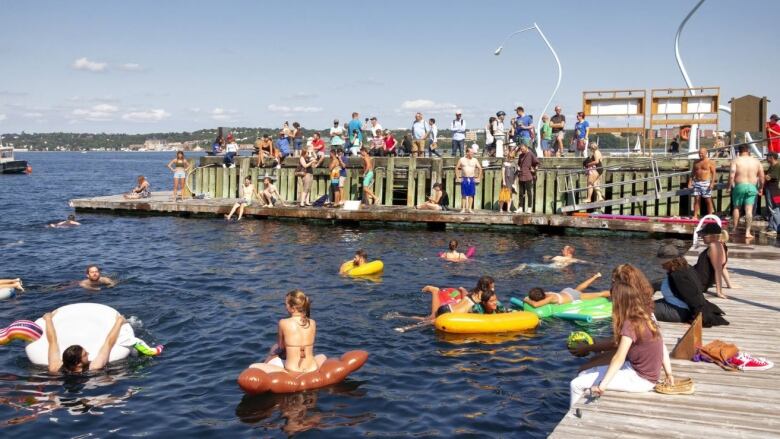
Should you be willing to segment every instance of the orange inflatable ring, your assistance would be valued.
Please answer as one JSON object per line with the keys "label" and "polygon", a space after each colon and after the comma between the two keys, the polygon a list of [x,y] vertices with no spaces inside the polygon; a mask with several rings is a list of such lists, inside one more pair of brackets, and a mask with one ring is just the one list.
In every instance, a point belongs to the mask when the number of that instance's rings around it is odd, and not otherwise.
{"label": "orange inflatable ring", "polygon": [[691,127],[689,126],[684,126],[680,128],[680,136],[682,140],[689,140],[691,131]]}
{"label": "orange inflatable ring", "polygon": [[368,360],[368,352],[359,350],[345,352],[340,359],[327,359],[317,371],[304,373],[297,376],[293,373],[283,372],[276,372],[268,373],[256,368],[248,368],[241,373],[238,378],[238,385],[246,394],[255,395],[268,392],[277,393],[291,393],[321,388],[341,382],[350,374],[360,368]]}

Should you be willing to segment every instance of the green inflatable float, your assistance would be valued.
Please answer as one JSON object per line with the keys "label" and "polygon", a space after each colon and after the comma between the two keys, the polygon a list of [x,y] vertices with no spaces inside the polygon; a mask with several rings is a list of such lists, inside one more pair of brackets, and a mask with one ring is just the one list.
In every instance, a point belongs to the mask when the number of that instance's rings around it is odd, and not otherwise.
{"label": "green inflatable float", "polygon": [[547,304],[540,307],[536,308],[518,298],[511,298],[510,302],[513,308],[515,308],[534,313],[541,318],[548,318],[553,317],[568,320],[587,322],[610,318],[612,314],[612,302],[606,298],[599,298],[591,300],[577,301],[566,304]]}

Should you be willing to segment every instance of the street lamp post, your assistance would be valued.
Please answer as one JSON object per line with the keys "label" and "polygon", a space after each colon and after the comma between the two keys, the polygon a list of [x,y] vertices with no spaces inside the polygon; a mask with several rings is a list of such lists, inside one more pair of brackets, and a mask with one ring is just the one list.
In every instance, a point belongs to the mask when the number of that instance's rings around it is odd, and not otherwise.
{"label": "street lamp post", "polygon": [[558,70],[558,76],[556,85],[552,93],[537,120],[537,127],[536,132],[538,141],[536,148],[536,152],[538,156],[542,156],[541,143],[541,135],[542,115],[546,113],[553,99],[559,88],[562,77],[562,67],[556,52],[540,28],[534,21],[533,26],[516,31],[508,35],[499,47],[495,50],[494,55],[499,56],[505,43],[513,36],[530,30],[536,30],[539,34],[551,52],[557,64]]}

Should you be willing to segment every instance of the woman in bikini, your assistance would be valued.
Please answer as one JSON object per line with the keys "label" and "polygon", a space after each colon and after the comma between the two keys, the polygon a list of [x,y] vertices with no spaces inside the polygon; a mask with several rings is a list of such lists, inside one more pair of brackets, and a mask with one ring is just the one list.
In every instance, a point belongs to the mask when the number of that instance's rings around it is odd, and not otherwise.
{"label": "woman in bikini", "polygon": [[441,254],[441,258],[447,261],[452,262],[462,262],[468,260],[468,257],[463,253],[457,251],[458,245],[458,241],[453,239],[449,243],[448,247],[448,251]]}
{"label": "woman in bikini", "polygon": [[[170,161],[167,166],[174,174],[173,197],[173,201],[183,200],[185,183],[187,172],[190,168],[190,163],[186,160],[183,151],[178,151],[175,158]],[[180,191],[180,196],[177,198],[177,191]]]}
{"label": "woman in bikini", "polygon": [[278,343],[272,347],[271,352],[265,362],[253,364],[249,367],[260,369],[268,373],[275,372],[285,372],[293,374],[299,374],[316,371],[326,361],[326,356],[321,354],[314,356],[313,349],[316,333],[316,321],[310,318],[310,300],[302,291],[297,289],[287,293],[285,300],[286,308],[291,317],[279,320],[278,331]]}
{"label": "woman in bikini", "polygon": [[523,301],[529,304],[536,308],[548,304],[565,304],[580,300],[589,300],[601,297],[610,297],[610,291],[608,290],[598,292],[588,293],[584,292],[590,285],[602,276],[601,273],[596,273],[595,275],[573,288],[566,287],[559,292],[546,292],[542,289],[537,287],[530,290],[528,295]]}

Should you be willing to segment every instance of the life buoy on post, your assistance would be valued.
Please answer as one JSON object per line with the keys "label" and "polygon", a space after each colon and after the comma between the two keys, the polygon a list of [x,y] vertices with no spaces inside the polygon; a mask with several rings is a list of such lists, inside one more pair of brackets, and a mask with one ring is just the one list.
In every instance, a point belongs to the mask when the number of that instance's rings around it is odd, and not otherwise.
{"label": "life buoy on post", "polygon": [[680,131],[680,136],[682,140],[686,140],[686,141],[690,139],[691,127],[690,125],[684,125],[686,126],[681,126]]}

